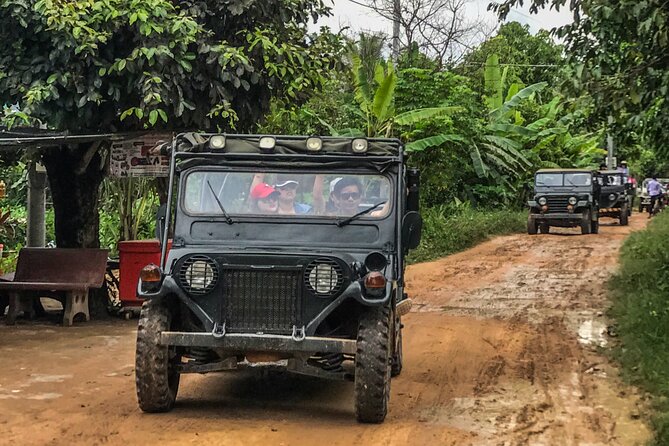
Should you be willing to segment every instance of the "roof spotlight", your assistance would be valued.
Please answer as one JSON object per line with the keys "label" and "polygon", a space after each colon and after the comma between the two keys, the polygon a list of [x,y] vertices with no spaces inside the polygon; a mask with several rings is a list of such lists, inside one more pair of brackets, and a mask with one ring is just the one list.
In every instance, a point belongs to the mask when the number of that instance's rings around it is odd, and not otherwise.
{"label": "roof spotlight", "polygon": [[226,143],[226,139],[224,135],[213,135],[209,140],[209,147],[212,149],[216,150],[220,150],[224,148]]}
{"label": "roof spotlight", "polygon": [[307,150],[316,152],[321,150],[323,145],[323,140],[319,137],[309,137],[306,141],[306,146]]}
{"label": "roof spotlight", "polygon": [[276,144],[276,138],[272,136],[264,136],[259,139],[259,148],[264,151],[270,151],[274,149]]}
{"label": "roof spotlight", "polygon": [[366,139],[362,138],[357,138],[352,141],[352,145],[351,145],[353,153],[363,153],[367,152],[368,146],[368,142]]}

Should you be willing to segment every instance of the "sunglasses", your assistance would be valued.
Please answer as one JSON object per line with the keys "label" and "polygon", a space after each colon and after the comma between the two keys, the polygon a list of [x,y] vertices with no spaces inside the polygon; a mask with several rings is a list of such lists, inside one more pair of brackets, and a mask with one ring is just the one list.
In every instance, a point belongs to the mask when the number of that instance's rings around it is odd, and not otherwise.
{"label": "sunglasses", "polygon": [[360,199],[361,195],[359,192],[344,192],[340,193],[340,198],[344,200],[356,200]]}

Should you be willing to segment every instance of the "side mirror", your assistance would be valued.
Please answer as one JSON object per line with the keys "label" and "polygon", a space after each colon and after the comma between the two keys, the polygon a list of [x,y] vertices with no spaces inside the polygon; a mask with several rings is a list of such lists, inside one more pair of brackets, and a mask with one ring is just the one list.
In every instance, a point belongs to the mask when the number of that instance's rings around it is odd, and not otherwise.
{"label": "side mirror", "polygon": [[421,216],[418,212],[412,211],[405,214],[402,224],[402,238],[405,249],[414,249],[418,247],[421,239],[423,221]]}
{"label": "side mirror", "polygon": [[162,245],[163,239],[165,232],[166,228],[166,215],[167,205],[163,204],[159,206],[156,212],[156,220],[155,235],[161,245]]}
{"label": "side mirror", "polygon": [[407,211],[411,211],[418,212],[420,205],[419,206],[420,198],[420,171],[416,168],[408,168],[407,171],[407,184],[406,184],[408,192],[407,199]]}

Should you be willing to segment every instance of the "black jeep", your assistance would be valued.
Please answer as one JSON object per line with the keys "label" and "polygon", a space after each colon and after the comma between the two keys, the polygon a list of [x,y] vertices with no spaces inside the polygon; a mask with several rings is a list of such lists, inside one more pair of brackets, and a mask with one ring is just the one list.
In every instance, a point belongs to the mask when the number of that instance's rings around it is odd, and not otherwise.
{"label": "black jeep", "polygon": [[598,204],[600,192],[600,186],[597,178],[599,173],[590,170],[580,169],[541,169],[535,175],[534,199],[527,202],[530,209],[527,227],[528,233],[533,235],[539,232],[548,234],[551,226],[564,227],[580,227],[582,234],[598,233],[599,223]]}
{"label": "black jeep", "polygon": [[[418,212],[419,172],[406,166],[402,144],[396,139],[380,139],[206,134],[190,133],[179,135],[171,144],[170,191],[165,217],[158,220],[162,241],[161,264],[143,268],[137,292],[145,300],[140,317],[136,353],[136,381],[139,406],[145,412],[164,412],[173,408],[181,374],[214,372],[259,367],[354,382],[356,416],[360,422],[383,422],[390,395],[390,378],[402,370],[402,315],[408,312],[412,303],[404,292],[404,256],[419,243],[422,221]],[[172,246],[168,249],[168,231],[173,227]]]}
{"label": "black jeep", "polygon": [[620,225],[628,225],[629,217],[632,211],[632,203],[631,184],[626,181],[627,179],[623,172],[617,171],[600,171],[598,181],[601,186],[601,192],[599,202],[599,217],[610,217],[619,219]]}

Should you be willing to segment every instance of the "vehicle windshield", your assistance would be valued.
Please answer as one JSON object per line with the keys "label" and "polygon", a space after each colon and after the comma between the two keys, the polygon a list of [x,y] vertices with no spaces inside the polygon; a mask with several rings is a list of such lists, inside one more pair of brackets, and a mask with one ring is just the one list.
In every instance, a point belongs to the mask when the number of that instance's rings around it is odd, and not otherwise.
{"label": "vehicle windshield", "polygon": [[621,175],[607,175],[603,177],[604,182],[604,186],[618,186],[623,185],[623,176]]}
{"label": "vehicle windshield", "polygon": [[536,186],[590,186],[592,181],[591,173],[569,173],[552,172],[548,173],[537,173],[535,181]]}
{"label": "vehicle windshield", "polygon": [[390,211],[390,183],[385,176],[372,174],[315,174],[311,172],[248,172],[201,171],[190,172],[186,178],[182,204],[186,213],[219,216],[255,215],[259,216],[292,215],[303,217],[350,217],[363,212],[358,218],[381,218],[387,216]]}

